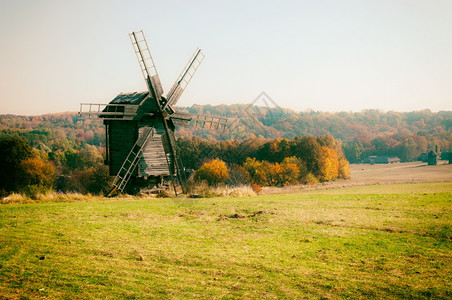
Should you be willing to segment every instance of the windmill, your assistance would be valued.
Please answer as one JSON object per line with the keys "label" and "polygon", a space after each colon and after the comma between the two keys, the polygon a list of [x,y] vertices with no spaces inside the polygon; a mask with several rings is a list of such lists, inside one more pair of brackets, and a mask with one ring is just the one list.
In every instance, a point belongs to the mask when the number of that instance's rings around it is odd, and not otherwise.
{"label": "windmill", "polygon": [[226,127],[227,118],[199,115],[177,112],[174,107],[205,57],[198,47],[166,96],[163,96],[163,89],[143,31],[129,33],[130,40],[132,44],[147,86],[146,92],[121,93],[107,104],[81,103],[80,108],[80,114],[101,117],[106,128],[106,163],[109,167],[110,175],[116,176],[108,193],[109,196],[125,191],[137,190],[141,187],[160,186],[166,179],[171,181],[177,194],[176,187],[176,181],[185,194],[182,163],[178,157],[174,132],[177,126],[195,125],[218,129]]}

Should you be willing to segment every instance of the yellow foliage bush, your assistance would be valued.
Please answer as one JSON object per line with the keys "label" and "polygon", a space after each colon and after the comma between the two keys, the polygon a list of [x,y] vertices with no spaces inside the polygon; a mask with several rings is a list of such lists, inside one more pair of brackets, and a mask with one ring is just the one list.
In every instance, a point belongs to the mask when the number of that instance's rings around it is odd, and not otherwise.
{"label": "yellow foliage bush", "polygon": [[[277,163],[270,163],[266,161],[258,161],[254,158],[247,158],[244,164],[244,167],[250,175],[252,183],[262,186],[281,186],[291,184],[298,182],[300,175],[300,170],[296,160],[296,158],[285,159],[281,164]],[[301,164],[301,160],[299,163]]]}
{"label": "yellow foliage bush", "polygon": [[224,161],[219,160],[215,159],[205,163],[196,171],[194,176],[196,181],[206,181],[209,186],[215,186],[223,182],[227,179],[229,175],[229,171]]}

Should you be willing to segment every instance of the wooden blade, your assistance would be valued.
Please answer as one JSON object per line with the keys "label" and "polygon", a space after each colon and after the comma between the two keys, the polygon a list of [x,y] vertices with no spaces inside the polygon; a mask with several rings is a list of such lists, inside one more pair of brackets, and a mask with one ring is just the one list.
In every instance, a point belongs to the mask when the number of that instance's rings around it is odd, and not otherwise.
{"label": "wooden blade", "polygon": [[201,115],[186,113],[173,113],[170,117],[173,122],[175,126],[193,126],[212,129],[225,129],[228,123],[229,119],[224,117],[220,117]]}
{"label": "wooden blade", "polygon": [[162,87],[157,71],[154,61],[152,57],[145,37],[143,31],[139,31],[137,32],[132,32],[129,36],[132,44],[139,63],[140,65],[141,71],[148,87],[149,91],[154,98],[159,102],[163,93]]}
{"label": "wooden blade", "polygon": [[81,103],[80,106],[79,116],[86,116],[90,117],[95,116],[99,117],[105,120],[116,120],[120,119],[125,120],[132,120],[136,116],[138,105],[116,104],[109,104],[87,103]]}
{"label": "wooden blade", "polygon": [[[203,60],[205,56],[198,47],[194,53],[170,90],[167,96],[167,105],[175,105],[179,99],[186,87],[193,77],[199,66]],[[165,105],[164,109],[167,106]]]}

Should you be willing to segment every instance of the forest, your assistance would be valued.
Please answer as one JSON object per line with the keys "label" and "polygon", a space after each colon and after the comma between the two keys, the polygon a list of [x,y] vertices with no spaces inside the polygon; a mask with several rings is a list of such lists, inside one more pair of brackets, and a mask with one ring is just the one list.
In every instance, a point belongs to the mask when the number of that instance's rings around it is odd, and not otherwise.
{"label": "forest", "polygon": [[340,141],[346,157],[352,163],[361,162],[370,155],[398,156],[403,162],[417,160],[420,154],[435,149],[436,144],[441,151],[452,151],[452,112],[448,111],[432,112],[428,109],[419,111],[407,112],[384,112],[377,110],[364,110],[360,112],[342,112],[334,113],[310,111],[304,112],[297,112],[287,109],[276,107],[270,108],[245,105],[233,105],[205,106],[193,105],[192,107],[179,109],[190,113],[222,116],[231,118],[233,123],[226,131],[212,131],[201,128],[181,128],[179,134],[183,136],[198,136],[210,140],[243,140],[251,137],[268,139],[285,138],[289,139],[299,136],[313,136],[332,135],[336,140]]}
{"label": "forest", "polygon": [[[443,151],[452,151],[452,112],[445,111],[433,112],[426,110],[411,112],[384,112],[376,110],[366,110],[359,112],[345,112],[333,113],[309,111],[305,112],[296,112],[278,107],[270,108],[245,105],[234,105],[204,106],[194,105],[190,107],[181,107],[178,111],[219,116],[230,118],[229,124],[225,130],[212,130],[200,127],[182,127],[177,130],[177,143],[183,166],[188,169],[199,170],[214,159],[225,164],[229,175],[221,180],[231,185],[235,179],[261,185],[284,185],[299,182],[304,183],[329,180],[348,177],[348,163],[362,162],[369,155],[397,156],[403,161],[417,160],[421,153],[434,149],[436,145]],[[38,186],[50,186],[58,190],[97,193],[103,192],[108,181],[107,167],[102,164],[105,150],[105,133],[101,121],[95,118],[84,118],[75,113],[61,113],[35,116],[0,115],[0,142],[11,147],[11,139],[21,140],[30,146],[22,155],[21,161],[17,163],[34,171],[36,184],[29,183],[33,190],[39,190]],[[206,171],[206,166],[196,174],[202,179],[202,170]],[[12,187],[1,186],[3,193]],[[36,173],[43,175],[38,181]]]}

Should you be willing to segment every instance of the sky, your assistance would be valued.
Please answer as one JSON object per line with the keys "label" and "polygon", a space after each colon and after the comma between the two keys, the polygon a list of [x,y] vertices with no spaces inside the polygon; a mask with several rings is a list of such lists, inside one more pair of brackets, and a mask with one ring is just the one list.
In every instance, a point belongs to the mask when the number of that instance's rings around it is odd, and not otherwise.
{"label": "sky", "polygon": [[165,91],[170,88],[196,48],[201,47],[206,57],[178,103],[179,106],[251,103],[264,91],[278,106],[300,111],[310,110],[331,112],[370,109],[402,111],[429,109],[433,111],[452,110],[452,0],[373,0],[225,1],[77,0],[0,0],[0,114],[36,115],[79,110],[80,102],[107,103],[121,92],[145,91],[146,87],[128,35],[132,31],[143,30],[145,34]]}

